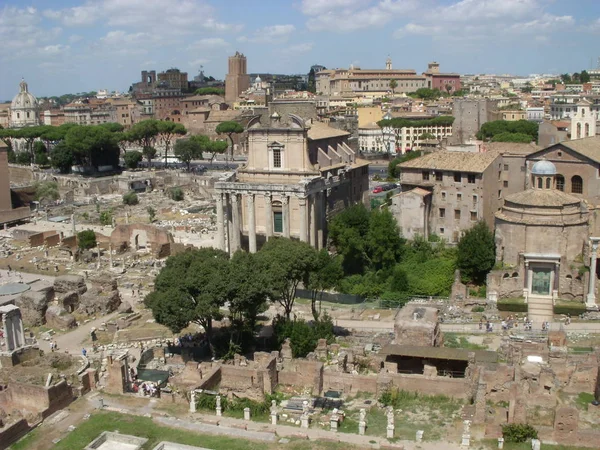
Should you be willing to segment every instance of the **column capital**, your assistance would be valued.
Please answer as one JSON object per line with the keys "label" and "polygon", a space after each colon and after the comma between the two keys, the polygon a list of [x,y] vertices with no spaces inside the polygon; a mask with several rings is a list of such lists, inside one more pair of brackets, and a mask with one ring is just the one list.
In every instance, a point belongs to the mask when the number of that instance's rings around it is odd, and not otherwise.
{"label": "column capital", "polygon": [[282,204],[287,205],[289,202],[289,196],[287,195],[283,195],[282,198]]}
{"label": "column capital", "polygon": [[238,199],[238,194],[235,192],[233,192],[229,194],[232,202],[233,202],[237,203]]}
{"label": "column capital", "polygon": [[253,193],[248,193],[246,196],[246,200],[248,205],[253,204],[254,204],[255,198]]}

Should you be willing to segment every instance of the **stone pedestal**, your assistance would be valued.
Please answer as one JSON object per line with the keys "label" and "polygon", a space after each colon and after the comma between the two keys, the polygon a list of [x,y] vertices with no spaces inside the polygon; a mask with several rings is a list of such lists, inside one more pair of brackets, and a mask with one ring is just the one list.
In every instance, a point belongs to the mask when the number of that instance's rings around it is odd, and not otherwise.
{"label": "stone pedestal", "polygon": [[359,423],[359,435],[365,435],[366,429],[366,422],[362,421],[360,422]]}
{"label": "stone pedestal", "polygon": [[387,432],[386,437],[389,439],[395,438],[394,437],[395,426],[391,425],[388,425],[386,431],[387,429]]}
{"label": "stone pedestal", "polygon": [[423,438],[424,431],[422,430],[418,430],[416,433],[416,442],[422,442]]}
{"label": "stone pedestal", "polygon": [[531,446],[532,450],[540,450],[541,448],[541,441],[537,439],[532,439]]}
{"label": "stone pedestal", "polygon": [[468,434],[463,434],[462,436],[461,447],[466,448],[468,448],[470,445],[470,435]]}
{"label": "stone pedestal", "polygon": [[499,439],[498,437],[498,449],[503,449],[504,443],[504,438],[500,437]]}
{"label": "stone pedestal", "polygon": [[191,413],[195,413],[196,411],[196,395],[195,391],[192,391],[190,397],[190,403],[189,410]]}
{"label": "stone pedestal", "polygon": [[216,416],[221,417],[222,415],[222,409],[221,407],[217,407],[216,410]]}
{"label": "stone pedestal", "polygon": [[305,414],[304,413],[301,417],[301,428],[309,428],[309,416]]}
{"label": "stone pedestal", "polygon": [[338,428],[339,416],[335,415],[332,415],[330,418],[330,427],[331,431],[336,432],[338,431]]}
{"label": "stone pedestal", "polygon": [[271,424],[273,425],[277,425],[277,417],[278,419],[277,413],[271,413],[270,417],[271,419]]}
{"label": "stone pedestal", "polygon": [[244,420],[250,421],[250,408],[246,407],[248,408],[244,408]]}

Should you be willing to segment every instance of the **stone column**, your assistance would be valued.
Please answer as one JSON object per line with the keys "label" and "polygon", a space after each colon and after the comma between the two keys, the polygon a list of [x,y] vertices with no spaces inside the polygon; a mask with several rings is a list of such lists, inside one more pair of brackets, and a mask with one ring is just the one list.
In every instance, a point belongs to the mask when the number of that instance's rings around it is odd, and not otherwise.
{"label": "stone column", "polygon": [[324,195],[322,191],[317,194],[317,213],[316,217],[317,221],[317,249],[320,250],[324,247],[324,218],[325,214],[324,203]]}
{"label": "stone column", "polygon": [[194,391],[192,391],[190,395],[190,401],[189,412],[194,413],[196,412],[196,392]]}
{"label": "stone column", "polygon": [[226,224],[224,224],[224,230],[226,234],[226,244],[224,250],[229,253],[231,251],[232,243],[232,222],[231,197],[227,192],[224,196],[224,205],[225,209],[224,214]]}
{"label": "stone column", "polygon": [[222,414],[221,397],[222,396],[218,395],[216,397],[216,415],[221,418]]}
{"label": "stone column", "polygon": [[307,198],[299,198],[300,221],[300,234],[299,239],[304,242],[308,242],[307,215],[308,210],[307,203]]}
{"label": "stone column", "polygon": [[282,198],[282,216],[283,236],[289,239],[290,235],[290,216],[289,197],[285,194]]}
{"label": "stone column", "polygon": [[223,193],[217,193],[215,197],[216,201],[216,206],[217,224],[216,222],[217,230],[217,244],[218,248],[222,250],[226,250],[225,245],[225,232],[223,202]]}
{"label": "stone column", "polygon": [[76,227],[75,218],[74,214],[71,215],[72,231],[73,235],[76,235]]}
{"label": "stone column", "polygon": [[249,250],[250,253],[255,253],[257,250],[256,229],[255,214],[255,203],[254,194],[250,193],[247,195],[248,221],[248,228]]}
{"label": "stone column", "polygon": [[316,204],[317,198],[316,200],[316,195],[311,196],[313,197],[309,197],[310,204],[309,233],[310,245],[315,248],[317,247],[317,233],[316,226],[317,228],[316,213]]}
{"label": "stone column", "polygon": [[112,245],[113,244],[109,243],[109,268],[113,269],[113,259],[112,254],[113,248],[112,250]]}
{"label": "stone column", "polygon": [[232,222],[232,228],[231,245],[230,252],[232,255],[236,251],[240,249],[240,214],[238,194],[234,192],[231,196]]}
{"label": "stone column", "polygon": [[588,294],[586,300],[586,307],[595,307],[596,303],[595,286],[596,278],[597,256],[598,244],[599,244],[598,240],[592,239],[591,254],[591,258],[589,282],[589,289]]}
{"label": "stone column", "polygon": [[10,352],[14,350],[15,346],[13,334],[12,319],[9,314],[4,314],[2,320],[3,320],[3,324],[6,346],[6,351]]}
{"label": "stone column", "polygon": [[273,223],[272,202],[271,193],[267,193],[264,195],[265,209],[265,235],[267,242],[272,235],[273,237]]}
{"label": "stone column", "polygon": [[244,408],[244,420],[249,421],[251,418],[250,408],[249,407],[245,407],[247,408]]}

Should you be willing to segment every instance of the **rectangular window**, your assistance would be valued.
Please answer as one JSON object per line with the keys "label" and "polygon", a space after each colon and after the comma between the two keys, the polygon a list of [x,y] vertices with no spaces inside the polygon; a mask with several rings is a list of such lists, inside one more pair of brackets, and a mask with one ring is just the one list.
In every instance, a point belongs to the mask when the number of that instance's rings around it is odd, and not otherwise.
{"label": "rectangular window", "polygon": [[457,208],[454,212],[454,216],[455,220],[460,220],[461,216],[461,211],[458,209]]}
{"label": "rectangular window", "polygon": [[429,181],[429,171],[422,171],[422,180],[425,181]]}
{"label": "rectangular window", "polygon": [[504,171],[508,171],[509,169],[509,168],[508,164],[504,164]]}
{"label": "rectangular window", "polygon": [[502,190],[498,190],[498,199],[501,199],[502,197]]}
{"label": "rectangular window", "polygon": [[436,177],[436,181],[443,181],[443,173],[441,172],[436,172],[435,179]]}
{"label": "rectangular window", "polygon": [[471,221],[477,221],[477,212],[475,211],[471,211],[470,216]]}
{"label": "rectangular window", "polygon": [[443,235],[445,231],[446,230],[442,227],[439,228],[440,235]]}
{"label": "rectangular window", "polygon": [[282,212],[274,212],[273,215],[273,229],[275,233],[283,233],[283,219]]}
{"label": "rectangular window", "polygon": [[462,179],[462,176],[460,172],[454,172],[454,181],[460,183]]}
{"label": "rectangular window", "polygon": [[440,218],[444,218],[445,216],[445,208],[439,208],[439,216]]}
{"label": "rectangular window", "polygon": [[280,168],[282,167],[281,154],[281,149],[273,149],[273,167],[276,168]]}
{"label": "rectangular window", "polygon": [[458,201],[462,201],[462,193],[457,193],[457,199]]}
{"label": "rectangular window", "polygon": [[508,181],[506,180],[504,181],[503,182],[503,186],[504,188],[508,188]]}
{"label": "rectangular window", "polygon": [[473,195],[472,202],[473,200],[473,206],[476,206],[478,201],[478,197],[477,195]]}
{"label": "rectangular window", "polygon": [[442,200],[446,200],[446,192],[441,192],[441,196]]}
{"label": "rectangular window", "polygon": [[476,179],[476,175],[474,174],[468,174],[468,183],[473,184],[475,183]]}

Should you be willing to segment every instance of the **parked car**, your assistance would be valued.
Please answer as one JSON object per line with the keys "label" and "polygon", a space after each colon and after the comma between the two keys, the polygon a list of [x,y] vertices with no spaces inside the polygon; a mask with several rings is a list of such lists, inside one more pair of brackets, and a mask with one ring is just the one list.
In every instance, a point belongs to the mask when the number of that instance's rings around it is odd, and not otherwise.
{"label": "parked car", "polygon": [[376,193],[380,193],[383,192],[383,186],[376,186],[373,190],[372,192],[376,194]]}

